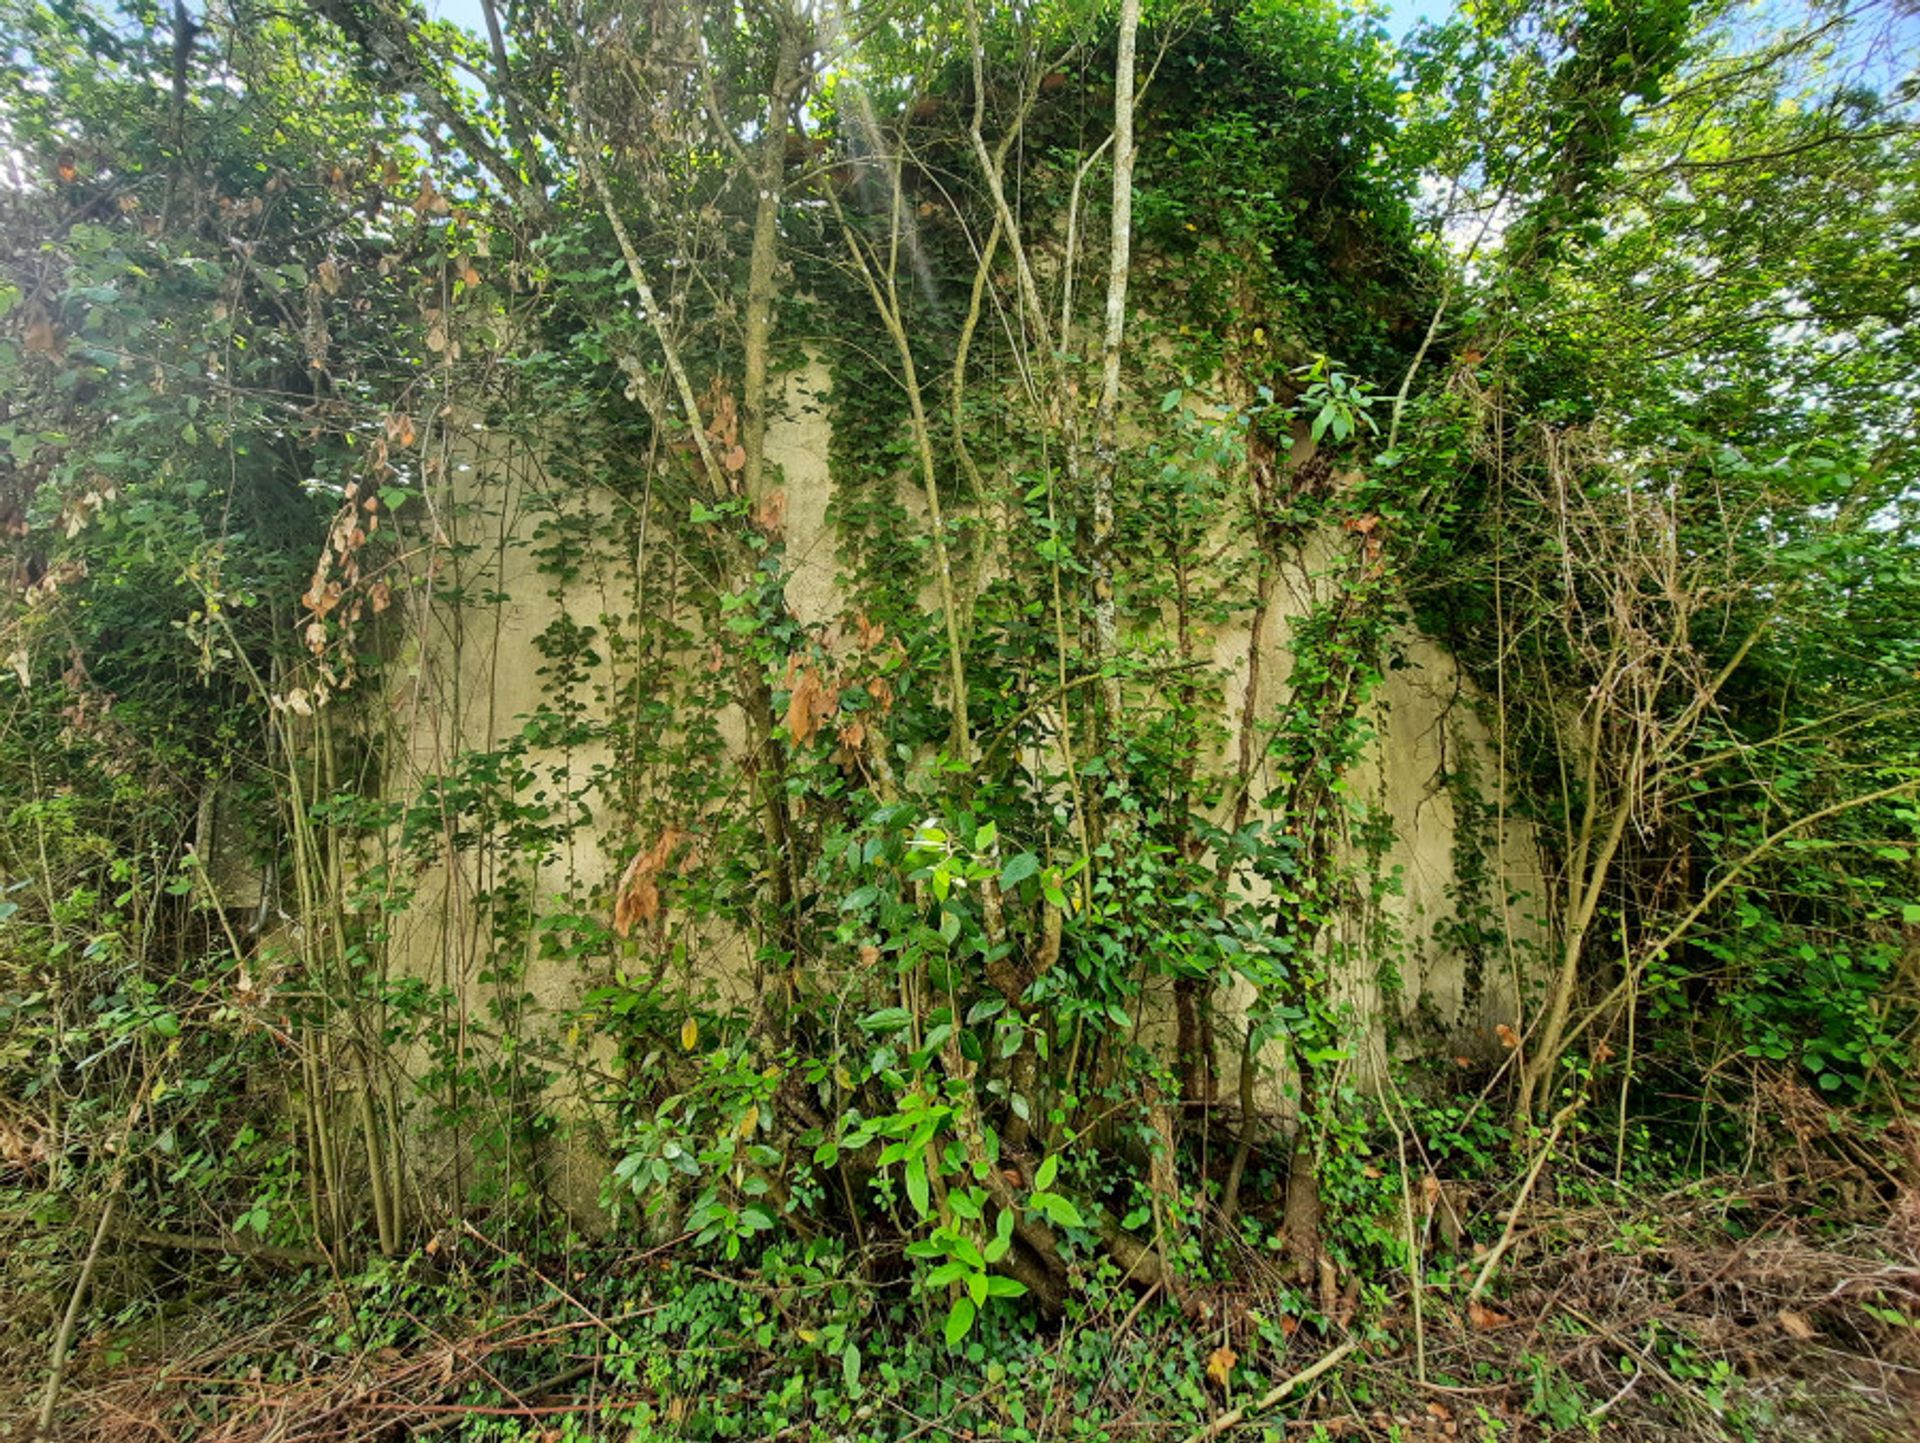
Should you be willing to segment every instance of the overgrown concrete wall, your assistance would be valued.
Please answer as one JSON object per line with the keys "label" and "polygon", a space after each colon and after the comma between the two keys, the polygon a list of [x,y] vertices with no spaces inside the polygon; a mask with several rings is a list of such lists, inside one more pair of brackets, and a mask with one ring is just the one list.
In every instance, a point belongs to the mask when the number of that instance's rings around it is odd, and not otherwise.
{"label": "overgrown concrete wall", "polygon": [[[437,572],[414,597],[413,641],[386,701],[393,725],[388,788],[405,796],[457,768],[463,755],[517,745],[534,794],[549,800],[572,790],[595,815],[535,863],[496,844],[451,850],[417,878],[418,896],[396,926],[396,968],[453,989],[474,1019],[473,1047],[492,1047],[485,1017],[510,991],[529,999],[554,1036],[602,1067],[611,1055],[593,1039],[567,1035],[562,1019],[610,959],[546,958],[530,940],[518,967],[497,956],[487,909],[510,879],[534,913],[610,908],[618,869],[651,839],[631,834],[612,801],[620,760],[605,746],[557,746],[527,740],[527,721],[552,705],[549,630],[565,619],[600,629],[580,704],[601,718],[631,695],[632,677],[606,636],[660,600],[641,583],[659,562],[613,543],[626,502],[563,482],[544,471],[538,445],[472,425],[452,439]],[[1351,1066],[1362,1079],[1374,1075],[1397,1031],[1414,1023],[1455,1053],[1495,1051],[1497,1024],[1515,1017],[1516,975],[1536,931],[1542,880],[1531,828],[1507,814],[1497,756],[1472,689],[1448,655],[1427,638],[1404,634],[1388,677],[1366,711],[1375,735],[1365,764],[1348,778],[1349,795],[1387,820],[1343,924],[1322,941],[1344,957],[1341,987],[1356,1016]],[[829,511],[834,492],[828,370],[816,360],[791,373],[767,443],[784,495],[787,606],[803,624],[826,625],[853,608]],[[1218,670],[1222,736],[1273,712],[1287,697],[1292,625],[1313,606],[1336,541],[1322,536],[1281,561],[1259,637],[1244,606],[1204,638],[1198,652]],[[668,914],[641,964],[744,1006],[760,985],[742,932]],[[1244,983],[1215,998],[1219,1078],[1230,1096],[1251,992]],[[564,1192],[586,1205],[598,1181],[593,1150],[563,1149]],[[1140,1018],[1142,1037],[1171,1048],[1171,1002],[1161,981]],[[1285,1046],[1274,1042],[1263,1053],[1260,1092],[1270,1106],[1284,1106]],[[737,765],[749,740],[737,707],[724,706],[718,723]],[[559,575],[541,553],[566,544],[561,517],[586,538]],[[710,638],[676,658],[688,670],[715,665],[721,640]],[[1225,536],[1219,564],[1251,571],[1249,540]],[[926,517],[918,489],[902,477],[899,500],[917,525]],[[1249,782],[1255,811],[1271,783],[1260,762]],[[1491,928],[1507,945],[1475,944]],[[1258,691],[1248,696],[1248,677],[1258,660]]]}

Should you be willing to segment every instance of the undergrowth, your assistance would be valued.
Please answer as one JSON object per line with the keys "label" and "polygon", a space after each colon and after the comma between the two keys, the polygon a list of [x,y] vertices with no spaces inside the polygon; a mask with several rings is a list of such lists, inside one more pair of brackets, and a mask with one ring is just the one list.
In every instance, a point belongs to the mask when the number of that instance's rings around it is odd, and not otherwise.
{"label": "undergrowth", "polygon": [[[1008,1439],[1340,1438],[1865,1440],[1909,1438],[1920,1402],[1920,1190],[1790,1147],[1755,1174],[1700,1176],[1663,1190],[1649,1173],[1621,1183],[1569,1160],[1534,1201],[1496,1287],[1476,1298],[1473,1283],[1502,1220],[1503,1189],[1489,1185],[1445,1199],[1461,1215],[1457,1254],[1433,1224],[1417,1289],[1404,1274],[1349,1289],[1329,1315],[1262,1256],[1260,1229],[1250,1225],[1213,1273],[1171,1295],[1125,1283],[1110,1262],[1092,1260],[1060,1319],[1011,1310],[988,1312],[960,1343],[945,1344],[900,1259],[854,1255],[834,1238],[771,1242],[718,1272],[686,1235],[647,1245],[550,1228],[506,1248],[471,1223],[449,1224],[415,1252],[344,1273],[238,1257],[211,1262],[159,1249],[112,1287],[75,1362],[68,1436],[121,1443],[172,1438],[251,1443],[438,1437],[482,1443],[679,1439]],[[27,1382],[36,1349],[10,1327],[10,1387]],[[1920,1158],[1910,1133],[1890,1134],[1887,1162],[1908,1177]],[[1337,1352],[1336,1364],[1268,1403],[1269,1392]]]}

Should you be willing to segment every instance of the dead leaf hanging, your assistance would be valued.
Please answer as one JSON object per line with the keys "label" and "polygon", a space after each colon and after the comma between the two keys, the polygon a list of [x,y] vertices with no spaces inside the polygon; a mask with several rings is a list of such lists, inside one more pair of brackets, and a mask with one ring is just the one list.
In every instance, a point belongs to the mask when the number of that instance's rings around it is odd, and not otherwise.
{"label": "dead leaf hanging", "polygon": [[622,875],[616,898],[613,926],[622,939],[630,936],[635,924],[649,924],[660,918],[662,907],[657,876],[680,843],[684,834],[670,825],[651,847],[636,854]]}
{"label": "dead leaf hanging", "polygon": [[823,721],[837,709],[837,696],[830,692],[816,668],[807,663],[799,668],[790,693],[785,722],[786,728],[795,746],[806,745],[817,734]]}

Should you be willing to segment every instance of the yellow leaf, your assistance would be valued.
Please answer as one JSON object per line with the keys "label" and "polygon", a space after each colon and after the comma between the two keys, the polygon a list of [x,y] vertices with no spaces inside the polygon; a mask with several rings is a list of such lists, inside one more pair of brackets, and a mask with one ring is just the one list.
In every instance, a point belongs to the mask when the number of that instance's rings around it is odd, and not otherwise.
{"label": "yellow leaf", "polygon": [[1232,1371],[1238,1360],[1237,1355],[1230,1347],[1223,1345],[1213,1350],[1209,1357],[1206,1368],[1207,1376],[1218,1386],[1223,1389],[1227,1387]]}
{"label": "yellow leaf", "polygon": [[690,1051],[697,1045],[699,1038],[699,1025],[696,1017],[690,1016],[684,1020],[680,1035],[681,1044],[684,1050]]}
{"label": "yellow leaf", "polygon": [[751,1137],[757,1126],[759,1111],[757,1104],[750,1106],[741,1121],[737,1130],[738,1135],[743,1141]]}

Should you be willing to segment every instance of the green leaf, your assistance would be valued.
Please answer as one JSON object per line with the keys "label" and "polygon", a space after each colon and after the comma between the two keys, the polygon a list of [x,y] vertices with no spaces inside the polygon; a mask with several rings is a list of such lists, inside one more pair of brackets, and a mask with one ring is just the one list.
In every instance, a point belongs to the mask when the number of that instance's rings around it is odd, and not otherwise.
{"label": "green leaf", "polygon": [[967,1336],[973,1325],[978,1310],[972,1298],[963,1296],[955,1301],[946,1319],[944,1330],[945,1340],[949,1346],[956,1346]]}
{"label": "green leaf", "polygon": [[1041,1162],[1035,1173],[1034,1186],[1036,1190],[1044,1191],[1051,1188],[1057,1176],[1059,1164],[1059,1154],[1051,1154]]}
{"label": "green leaf", "polygon": [[[966,1015],[966,1022],[970,1027],[999,1015],[1007,1006],[1005,998],[1000,996],[991,996],[978,1001],[971,1007]],[[0,920],[4,920],[6,913],[0,911]]]}
{"label": "green leaf", "polygon": [[1084,1228],[1084,1220],[1073,1203],[1057,1193],[1037,1192],[1030,1197],[1030,1203],[1052,1224],[1059,1227]]}
{"label": "green leaf", "polygon": [[1003,889],[1008,889],[1037,874],[1040,869],[1040,861],[1032,852],[1022,852],[1009,859],[1000,871],[999,882]]}
{"label": "green leaf", "polygon": [[905,1165],[905,1180],[908,1197],[916,1212],[923,1217],[927,1215],[929,1204],[929,1185],[924,1158],[919,1156],[907,1158]]}

